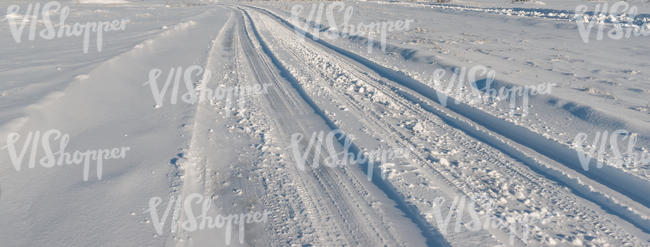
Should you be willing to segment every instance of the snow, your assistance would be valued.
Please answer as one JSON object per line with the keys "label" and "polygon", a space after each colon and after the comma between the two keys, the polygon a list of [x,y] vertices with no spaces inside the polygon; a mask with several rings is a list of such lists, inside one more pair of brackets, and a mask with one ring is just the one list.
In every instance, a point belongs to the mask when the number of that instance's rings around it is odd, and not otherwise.
{"label": "snow", "polygon": [[[619,26],[642,31],[650,22],[650,5],[644,1],[628,1],[626,6],[636,8],[636,16],[592,12],[617,1],[550,0],[521,2],[482,0],[454,0],[447,4],[422,1],[316,1],[78,0],[25,2],[1,0],[0,8],[7,12],[0,21],[0,185],[0,242],[2,246],[259,246],[647,246],[650,242],[650,186],[649,35],[614,36],[606,32]],[[63,30],[61,35],[48,35],[48,30]],[[575,16],[580,7],[587,10],[583,16]]]}
{"label": "snow", "polygon": [[77,1],[81,4],[124,4],[129,3],[128,1],[124,0],[79,0]]}

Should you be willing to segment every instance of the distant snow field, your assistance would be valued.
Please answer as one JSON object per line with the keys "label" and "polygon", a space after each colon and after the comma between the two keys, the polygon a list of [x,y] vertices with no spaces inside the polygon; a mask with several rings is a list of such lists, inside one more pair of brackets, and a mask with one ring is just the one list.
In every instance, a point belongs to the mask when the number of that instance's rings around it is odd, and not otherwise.
{"label": "distant snow field", "polygon": [[129,3],[128,1],[124,0],[77,0],[82,4],[122,4]]}

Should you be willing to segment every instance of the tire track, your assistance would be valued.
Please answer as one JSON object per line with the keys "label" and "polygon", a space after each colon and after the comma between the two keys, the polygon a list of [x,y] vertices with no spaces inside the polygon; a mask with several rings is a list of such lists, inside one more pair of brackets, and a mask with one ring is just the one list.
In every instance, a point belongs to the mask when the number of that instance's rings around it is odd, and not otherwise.
{"label": "tire track", "polygon": [[[320,239],[324,244],[349,245],[375,245],[379,244],[402,245],[406,243],[418,241],[418,238],[406,239],[402,236],[396,235],[394,230],[384,229],[385,217],[382,213],[375,213],[368,202],[358,199],[364,198],[363,194],[369,194],[372,200],[388,201],[378,191],[367,188],[368,182],[361,188],[354,185],[365,184],[359,179],[360,173],[353,176],[342,175],[341,171],[319,168],[302,171],[293,170],[294,181],[298,182],[301,193],[300,197],[310,202],[311,213],[317,212],[311,218],[326,218],[316,228]],[[324,130],[332,130],[314,111],[296,89],[285,82],[287,74],[283,74],[282,67],[275,73],[277,66],[272,56],[269,61],[258,54],[265,54],[265,46],[249,16],[244,12],[246,18],[243,22],[246,28],[243,32],[250,40],[245,41],[242,47],[256,81],[274,83],[266,98],[268,104],[263,104],[267,116],[278,116],[271,119],[278,133],[273,136],[279,136],[278,141],[288,146],[283,140],[289,140],[290,133],[300,133],[307,135]],[[358,225],[369,224],[373,227],[358,228]],[[394,219],[399,214],[391,213]],[[403,225],[406,230],[410,227]]]}

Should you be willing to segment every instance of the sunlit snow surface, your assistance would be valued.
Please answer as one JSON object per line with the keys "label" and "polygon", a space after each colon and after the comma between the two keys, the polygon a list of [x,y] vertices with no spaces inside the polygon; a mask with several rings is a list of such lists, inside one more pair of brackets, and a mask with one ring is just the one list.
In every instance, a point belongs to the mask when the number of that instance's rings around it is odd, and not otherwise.
{"label": "sunlit snow surface", "polygon": [[[153,0],[63,0],[59,2],[0,0],[0,177],[0,246],[346,246],[650,246],[650,41],[650,36],[614,38],[606,32],[618,26],[642,29],[650,27],[650,3],[630,0],[624,6],[636,8],[636,16],[593,13],[596,9],[616,1],[548,0],[514,3],[510,1],[458,0],[443,4],[420,1],[351,1],[341,2]],[[537,88],[538,94],[499,99],[474,94],[488,92],[486,85],[496,88]],[[62,9],[49,9],[50,21],[25,13],[34,4],[65,7],[65,23],[61,26]],[[65,26],[101,25],[107,27],[101,34],[65,35]],[[87,164],[75,161],[74,152],[96,153]],[[391,24],[391,29],[363,32],[358,28]],[[468,70],[494,72],[494,80],[485,75],[467,76]],[[360,161],[361,153],[375,155],[375,163]],[[595,24],[589,36],[581,35],[580,28]],[[108,150],[101,165],[96,160],[101,150]],[[576,9],[587,9],[585,16],[576,17]],[[59,31],[63,32],[48,38],[48,29]],[[602,40],[597,35],[599,26],[605,31]],[[70,157],[57,153],[62,145]]]}

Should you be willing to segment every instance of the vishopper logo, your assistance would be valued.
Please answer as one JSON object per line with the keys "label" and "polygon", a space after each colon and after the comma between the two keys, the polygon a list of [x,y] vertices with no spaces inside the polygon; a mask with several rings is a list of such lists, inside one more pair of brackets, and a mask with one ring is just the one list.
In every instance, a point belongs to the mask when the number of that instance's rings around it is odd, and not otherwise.
{"label": "vishopper logo", "polygon": [[[170,228],[172,234],[180,230],[188,232],[192,232],[200,230],[225,228],[225,244],[230,246],[233,225],[237,224],[238,228],[239,243],[243,244],[245,235],[245,224],[260,223],[264,223],[268,221],[268,217],[271,212],[266,210],[262,212],[251,212],[244,214],[236,214],[209,216],[208,214],[212,205],[212,198],[206,198],[201,194],[193,193],[184,198],[181,196],[177,197],[171,196],[160,216],[158,207],[162,204],[162,197],[152,197],[149,201],[149,209],[145,210],[144,213],[149,213],[156,233],[160,236],[164,235],[163,230],[171,212],[172,216]],[[200,207],[200,212],[198,215],[192,210],[195,205]],[[179,219],[184,219],[180,223]]]}
{"label": "vishopper logo", "polygon": [[[241,108],[245,107],[246,98],[268,93],[268,87],[272,84],[268,83],[261,85],[257,84],[252,86],[241,86],[229,87],[222,84],[217,87],[213,90],[207,87],[207,83],[212,79],[212,72],[198,65],[192,65],[184,69],[182,66],[170,68],[163,85],[159,84],[159,80],[163,73],[163,70],[156,68],[150,70],[148,81],[144,82],[143,86],[149,85],[151,92],[156,103],[155,108],[163,107],[165,101],[165,97],[169,96],[169,103],[173,105],[181,101],[188,104],[194,104],[206,101],[206,100],[215,105],[221,102],[225,103],[225,109],[228,115],[235,103]],[[171,86],[171,92],[168,92]]]}
{"label": "vishopper logo", "polygon": [[[10,133],[6,139],[6,145],[1,148],[7,151],[11,161],[16,171],[20,171],[23,165],[26,154],[29,150],[28,168],[35,168],[37,163],[45,168],[52,168],[56,166],[71,165],[79,165],[83,164],[83,181],[88,181],[91,163],[95,163],[97,177],[98,181],[102,179],[103,165],[105,160],[114,159],[124,159],[131,147],[125,147],[109,149],[102,149],[81,151],[67,152],[66,149],[70,140],[70,136],[55,129],[44,131],[29,132],[22,145],[18,145],[18,141],[22,138],[19,133]],[[58,150],[54,151],[52,147],[52,142],[59,141]],[[39,157],[39,147],[41,146],[43,154]],[[20,146],[20,151],[17,150]]]}
{"label": "vishopper logo", "polygon": [[[638,11],[637,6],[630,6],[630,4],[624,1],[618,1],[610,6],[607,2],[601,4],[597,4],[593,12],[588,12],[589,7],[585,5],[578,5],[575,11],[575,18],[580,36],[584,43],[589,43],[594,25],[598,25],[596,33],[596,40],[602,40],[606,32],[608,37],[614,40],[619,40],[625,38],[629,38],[633,35],[636,37],[643,36],[645,37],[650,36],[650,24],[646,23],[641,23],[637,25],[635,22]],[[606,31],[606,23],[610,23],[614,26]]]}
{"label": "vishopper logo", "polygon": [[[104,32],[117,31],[124,31],[130,19],[125,19],[109,21],[102,21],[82,23],[67,24],[66,20],[70,14],[70,8],[57,1],[51,1],[42,5],[38,2],[29,4],[26,9],[24,15],[20,15],[21,7],[18,5],[10,5],[7,9],[6,18],[9,24],[12,35],[16,43],[21,43],[25,29],[29,23],[29,32],[27,37],[30,41],[34,41],[38,31],[38,36],[45,40],[52,40],[56,38],[71,37],[83,37],[83,53],[88,53],[90,43],[91,33],[95,33],[97,51],[101,53],[103,46],[103,38]],[[54,23],[51,18],[53,14],[59,14],[58,23]],[[42,19],[43,20],[39,20],[39,14]],[[39,33],[38,28],[42,28]]]}
{"label": "vishopper logo", "polygon": [[[508,100],[511,115],[519,110],[524,116],[528,114],[530,96],[550,94],[552,88],[557,84],[551,83],[545,83],[533,86],[517,86],[493,88],[493,84],[497,72],[482,65],[477,65],[470,68],[463,67],[454,69],[449,76],[447,70],[441,69],[436,69],[433,73],[431,80],[430,86],[436,89],[436,96],[441,104],[446,107],[448,104],[448,97],[453,96],[456,104],[463,102],[471,105],[480,104],[487,104],[504,100]],[[480,89],[477,83],[480,77],[485,83]],[[521,103],[518,107],[517,102]]]}
{"label": "vishopper logo", "polygon": [[[368,181],[372,180],[375,165],[381,165],[381,178],[385,180],[387,173],[387,169],[395,165],[398,160],[407,158],[408,150],[404,149],[377,149],[369,151],[357,151],[353,152],[352,147],[353,135],[347,135],[342,131],[337,129],[326,133],[323,131],[313,133],[307,142],[303,133],[294,133],[291,137],[291,143],[288,148],[292,153],[298,169],[304,171],[309,158],[311,157],[311,168],[319,168],[322,157],[325,166],[333,168],[340,166],[345,166],[353,164],[367,164],[367,171]],[[342,151],[337,151],[335,147],[337,142],[342,144]],[[323,150],[328,152],[321,157]]]}
{"label": "vishopper logo", "polygon": [[[432,211],[426,214],[427,219],[433,218],[437,224],[437,228],[444,236],[448,231],[453,216],[456,220],[453,230],[457,233],[463,231],[462,227],[471,232],[483,230],[496,229],[508,230],[509,234],[509,245],[515,245],[515,237],[518,237],[522,242],[527,243],[529,235],[529,225],[540,222],[547,221],[551,216],[547,211],[543,211],[532,213],[523,213],[497,217],[492,213],[496,208],[494,202],[480,198],[474,199],[470,197],[462,196],[455,196],[450,205],[445,205],[446,198],[442,197],[434,198]],[[443,219],[442,208],[448,209],[447,214]],[[481,207],[478,207],[478,202],[489,202]],[[464,217],[466,211],[469,217]]]}
{"label": "vishopper logo", "polygon": [[[618,129],[610,133],[606,130],[602,132],[598,131],[593,135],[593,139],[590,146],[588,142],[589,136],[587,133],[578,133],[573,140],[573,145],[582,167],[585,171],[589,171],[589,165],[592,158],[597,159],[596,167],[601,168],[606,163],[619,168],[624,166],[629,168],[633,168],[650,164],[650,153],[646,150],[636,151],[636,145],[638,137],[638,133],[633,133],[624,129]],[[625,143],[628,142],[624,153],[619,147],[619,143]]]}
{"label": "vishopper logo", "polygon": [[[303,5],[294,5],[291,9],[291,21],[298,27],[307,32],[313,33],[313,38],[317,40],[320,38],[320,28],[315,27],[310,28],[311,23],[318,25],[322,23],[324,12],[327,22],[328,32],[324,34],[325,38],[331,40],[348,36],[366,36],[368,53],[372,53],[372,49],[375,43],[375,39],[378,34],[381,50],[385,52],[387,44],[387,37],[389,32],[405,31],[410,29],[410,25],[414,20],[410,19],[391,21],[381,21],[366,23],[349,24],[354,13],[354,8],[351,6],[346,7],[344,2],[336,2],[325,5],[325,3],[313,4],[306,19],[307,22],[301,27],[297,24],[300,23],[300,16],[304,9]],[[339,13],[343,12],[343,20],[340,27],[334,15],[336,10]],[[296,32],[302,40],[306,34],[296,28]]]}

